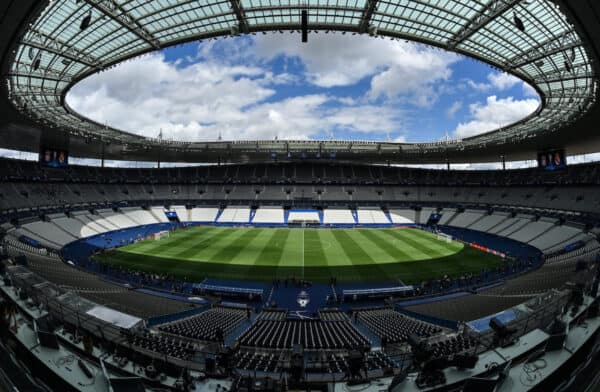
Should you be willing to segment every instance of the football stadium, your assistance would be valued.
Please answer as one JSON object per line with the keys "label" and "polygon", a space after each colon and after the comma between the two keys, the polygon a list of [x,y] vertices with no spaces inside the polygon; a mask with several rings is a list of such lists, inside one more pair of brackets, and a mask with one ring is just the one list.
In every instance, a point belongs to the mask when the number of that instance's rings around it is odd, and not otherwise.
{"label": "football stadium", "polygon": [[288,391],[600,391],[600,131],[600,3],[590,0],[319,0],[4,0],[0,6],[0,264],[0,391]]}

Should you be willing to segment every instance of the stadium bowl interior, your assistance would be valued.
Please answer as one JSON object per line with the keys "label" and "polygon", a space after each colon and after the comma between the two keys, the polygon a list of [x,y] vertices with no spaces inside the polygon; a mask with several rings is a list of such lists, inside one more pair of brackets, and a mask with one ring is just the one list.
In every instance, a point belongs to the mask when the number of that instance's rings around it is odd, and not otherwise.
{"label": "stadium bowl interior", "polygon": [[[19,0],[0,3],[1,25],[0,148],[40,154],[38,162],[0,157],[0,307],[1,387],[8,390],[107,391],[136,390],[368,390],[373,391],[458,390],[598,390],[598,281],[600,202],[600,164],[566,165],[565,156],[599,152],[598,64],[600,49],[600,5],[590,0],[492,0],[307,2],[131,0]],[[530,116],[510,125],[470,138],[428,143],[328,140],[264,140],[193,142],[157,140],[96,123],[66,105],[65,96],[77,82],[131,58],[189,41],[283,30],[305,32],[325,30],[415,41],[471,57],[528,82],[540,96],[540,106]],[[539,160],[540,167],[514,170],[451,170],[451,164],[527,160]],[[156,168],[108,168],[104,160],[159,162]],[[68,165],[68,157],[101,159],[102,166]],[[426,163],[447,164],[447,170],[401,167]],[[205,165],[160,168],[160,162],[201,163]]]}

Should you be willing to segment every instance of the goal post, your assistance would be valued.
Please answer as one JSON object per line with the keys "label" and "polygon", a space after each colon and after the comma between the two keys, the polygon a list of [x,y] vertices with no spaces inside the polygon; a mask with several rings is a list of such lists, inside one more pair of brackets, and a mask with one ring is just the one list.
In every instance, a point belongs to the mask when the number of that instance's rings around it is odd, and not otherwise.
{"label": "goal post", "polygon": [[153,236],[155,240],[159,240],[164,238],[168,238],[170,235],[170,231],[166,230],[164,231],[160,231],[158,232],[153,234]]}
{"label": "goal post", "polygon": [[444,242],[450,243],[453,239],[454,238],[450,235],[445,233],[439,232],[437,234],[437,239],[441,241],[446,241]]}

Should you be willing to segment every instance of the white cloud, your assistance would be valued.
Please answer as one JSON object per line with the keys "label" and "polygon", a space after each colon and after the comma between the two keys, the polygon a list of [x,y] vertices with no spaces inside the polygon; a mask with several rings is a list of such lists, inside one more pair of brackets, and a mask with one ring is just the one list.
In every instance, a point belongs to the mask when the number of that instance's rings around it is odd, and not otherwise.
{"label": "white cloud", "polygon": [[463,105],[462,101],[456,101],[446,110],[447,117],[451,118],[451,119],[455,117],[456,113],[461,109]]}
{"label": "white cloud", "polygon": [[470,121],[459,123],[454,132],[454,136],[458,138],[463,138],[472,136],[499,128],[515,122],[525,117],[535,111],[539,104],[538,99],[532,99],[516,100],[512,97],[498,100],[496,96],[489,96],[485,103],[476,103],[469,105]]}
{"label": "white cloud", "polygon": [[501,91],[503,91],[511,88],[517,84],[521,82],[521,80],[510,74],[506,73],[498,72],[488,74],[488,81],[490,82],[491,86]]}
{"label": "white cloud", "polygon": [[365,133],[398,129],[403,111],[389,106],[376,106],[350,98],[340,98],[324,94],[306,94],[270,101],[276,92],[272,85],[289,82],[294,77],[286,73],[278,74],[257,66],[229,65],[212,60],[185,65],[168,63],[162,54],[156,54],[123,64],[109,71],[90,77],[74,87],[67,97],[69,105],[79,112],[101,123],[107,123],[118,128],[146,136],[156,137],[162,128],[164,138],[186,141],[197,140],[213,140],[220,136],[225,139],[306,139],[328,130]]}
{"label": "white cloud", "polygon": [[486,92],[490,90],[491,86],[490,84],[483,82],[476,82],[472,80],[468,80],[467,83],[469,87],[479,92]]}
{"label": "white cloud", "polygon": [[434,84],[447,79],[451,76],[450,64],[461,60],[458,55],[407,42],[376,39],[365,36],[346,37],[339,34],[326,34],[312,35],[307,44],[298,45],[298,35],[283,34],[271,36],[258,36],[255,40],[255,45],[251,50],[251,54],[266,60],[271,60],[279,56],[299,58],[306,69],[306,77],[309,82],[317,86],[326,88],[352,85],[367,77],[372,77],[370,97],[374,99],[382,96],[390,98],[407,95],[418,105],[426,105],[435,100]]}
{"label": "white cloud", "polygon": [[487,76],[487,82],[476,82],[472,80],[467,80],[467,85],[476,91],[482,93],[489,92],[493,89],[500,92],[508,90],[521,83],[523,86],[524,95],[532,97],[537,97],[537,93],[526,83],[511,74],[500,72],[490,72]]}

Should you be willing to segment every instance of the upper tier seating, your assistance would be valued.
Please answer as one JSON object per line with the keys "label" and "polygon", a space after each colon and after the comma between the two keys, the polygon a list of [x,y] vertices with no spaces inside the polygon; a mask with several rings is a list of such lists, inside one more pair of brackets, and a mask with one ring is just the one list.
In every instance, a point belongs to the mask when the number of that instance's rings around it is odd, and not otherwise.
{"label": "upper tier seating", "polygon": [[[573,186],[556,187],[548,194],[543,187],[529,186],[516,186],[498,189],[486,186],[463,188],[459,187],[411,185],[388,185],[384,186],[368,185],[343,186],[339,185],[294,185],[286,186],[271,184],[256,186],[241,186],[231,187],[218,184],[192,185],[183,183],[176,185],[158,184],[153,186],[154,190],[149,194],[142,185],[129,184],[59,183],[48,184],[37,182],[16,183],[12,182],[4,183],[0,182],[0,211],[9,209],[83,205],[93,203],[144,201],[153,200],[167,201],[173,205],[207,201],[214,205],[226,200],[231,201],[274,201],[295,200],[299,198],[360,204],[364,202],[387,204],[392,203],[404,203],[407,207],[411,205],[444,204],[452,203],[477,205],[487,208],[491,205],[530,207],[569,211],[600,212],[600,186],[581,187]],[[419,223],[425,223],[433,208],[429,206],[418,213]],[[260,192],[255,194],[255,188],[259,188]],[[97,208],[90,204],[87,208]]]}

